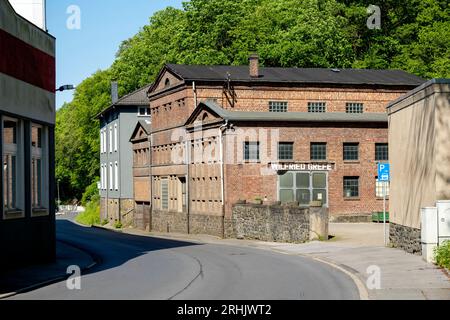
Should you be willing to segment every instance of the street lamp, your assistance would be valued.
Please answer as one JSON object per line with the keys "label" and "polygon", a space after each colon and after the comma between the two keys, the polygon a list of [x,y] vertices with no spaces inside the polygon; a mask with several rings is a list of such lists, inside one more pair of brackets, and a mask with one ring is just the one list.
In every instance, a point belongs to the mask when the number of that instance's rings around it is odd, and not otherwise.
{"label": "street lamp", "polygon": [[55,89],[55,92],[59,91],[61,92],[69,90],[73,90],[76,88],[72,85],[64,85],[62,86],[58,87],[60,88]]}

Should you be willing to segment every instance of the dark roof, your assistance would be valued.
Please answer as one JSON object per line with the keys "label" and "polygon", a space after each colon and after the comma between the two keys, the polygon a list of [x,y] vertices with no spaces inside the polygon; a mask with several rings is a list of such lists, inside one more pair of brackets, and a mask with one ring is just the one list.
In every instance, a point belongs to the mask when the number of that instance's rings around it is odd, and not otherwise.
{"label": "dark roof", "polygon": [[260,78],[251,78],[249,74],[249,66],[219,66],[185,65],[167,64],[166,67],[175,74],[185,80],[198,81],[224,81],[229,73],[232,81],[241,82],[284,83],[313,84],[363,85],[407,86],[415,87],[422,84],[426,81],[419,77],[401,70],[382,70],[360,69],[344,69],[340,70],[336,69],[312,68],[284,68],[260,67]]}
{"label": "dark roof", "polygon": [[208,109],[224,120],[246,122],[244,121],[254,122],[252,121],[265,122],[326,122],[349,123],[388,123],[388,117],[386,113],[372,113],[352,114],[339,112],[317,113],[295,112],[278,113],[270,112],[257,112],[233,111],[225,110],[214,102],[209,100],[200,103],[196,111],[195,110],[185,125],[191,124],[199,111],[205,108]]}
{"label": "dark roof", "polygon": [[150,103],[147,96],[147,93],[152,84],[148,84],[148,85],[138,89],[135,91],[122,97],[115,103],[111,105],[107,108],[105,109],[97,115],[96,114],[96,118],[98,118],[102,115],[110,111],[113,107],[118,106],[149,106]]}

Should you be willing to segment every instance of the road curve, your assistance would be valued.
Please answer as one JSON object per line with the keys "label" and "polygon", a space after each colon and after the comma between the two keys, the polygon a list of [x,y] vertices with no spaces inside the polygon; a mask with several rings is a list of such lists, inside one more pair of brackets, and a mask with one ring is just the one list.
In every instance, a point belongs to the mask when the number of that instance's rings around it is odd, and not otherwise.
{"label": "road curve", "polygon": [[12,299],[67,300],[131,299],[146,300],[274,300],[359,299],[357,287],[348,275],[330,266],[304,257],[288,255],[247,247],[236,247],[225,245],[202,244],[131,235],[90,228],[83,228],[65,219],[57,220],[57,239],[91,253],[99,263],[81,278],[81,290],[68,290],[64,281],[30,292],[16,296]]}

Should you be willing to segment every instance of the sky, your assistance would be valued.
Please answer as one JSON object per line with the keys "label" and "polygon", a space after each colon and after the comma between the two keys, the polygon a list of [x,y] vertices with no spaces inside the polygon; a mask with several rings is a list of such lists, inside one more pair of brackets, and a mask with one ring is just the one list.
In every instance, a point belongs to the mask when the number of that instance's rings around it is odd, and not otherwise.
{"label": "sky", "polygon": [[[82,81],[98,70],[108,68],[114,60],[117,51],[122,41],[131,37],[139,31],[149,20],[153,13],[168,6],[182,8],[182,0],[47,0],[47,26],[49,33],[56,37],[57,45],[57,87],[68,84],[78,85]],[[73,90],[64,92],[57,92],[56,103],[57,108],[61,107],[63,103],[72,101]]]}

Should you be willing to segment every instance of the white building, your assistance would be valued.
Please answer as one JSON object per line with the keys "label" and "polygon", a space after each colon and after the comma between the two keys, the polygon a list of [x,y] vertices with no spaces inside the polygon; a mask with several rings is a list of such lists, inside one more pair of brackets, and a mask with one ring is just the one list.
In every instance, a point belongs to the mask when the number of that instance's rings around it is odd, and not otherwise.
{"label": "white building", "polygon": [[46,0],[9,0],[14,9],[16,13],[20,15],[34,24],[40,28],[46,30]]}

